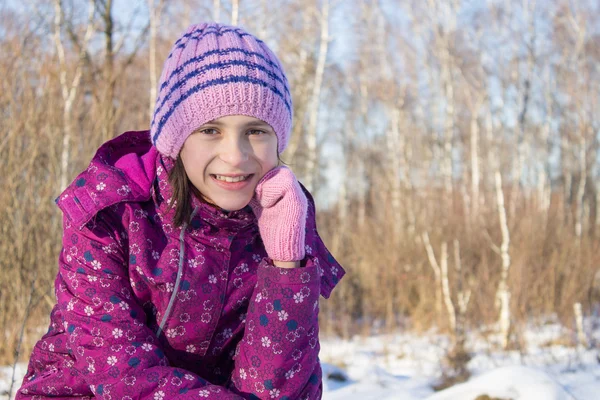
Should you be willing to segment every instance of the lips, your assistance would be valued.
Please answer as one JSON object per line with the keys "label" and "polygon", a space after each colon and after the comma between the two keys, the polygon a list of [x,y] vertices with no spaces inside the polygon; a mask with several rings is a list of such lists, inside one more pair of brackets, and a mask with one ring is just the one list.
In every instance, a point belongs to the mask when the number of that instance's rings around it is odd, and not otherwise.
{"label": "lips", "polygon": [[[215,174],[210,174],[211,178],[215,184],[224,189],[229,190],[239,190],[244,188],[249,185],[254,175],[255,174],[243,175],[236,175],[239,176],[249,176],[245,179],[237,182],[229,182],[222,180],[217,179]],[[230,175],[224,175],[227,176],[232,176]]]}
{"label": "lips", "polygon": [[219,175],[217,176],[222,176],[234,178],[236,177],[243,176],[254,175],[252,174],[209,174],[213,176]]}
{"label": "lips", "polygon": [[[210,174],[211,177],[215,179],[218,177],[223,178],[223,177],[237,179],[235,178],[245,177],[244,181],[252,178],[254,174]],[[221,181],[225,181],[223,180],[221,179]]]}

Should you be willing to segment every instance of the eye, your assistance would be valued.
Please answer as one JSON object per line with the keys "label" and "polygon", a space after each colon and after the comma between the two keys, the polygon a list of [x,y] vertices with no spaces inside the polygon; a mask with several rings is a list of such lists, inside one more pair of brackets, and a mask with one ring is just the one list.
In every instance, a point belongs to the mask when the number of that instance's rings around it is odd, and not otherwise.
{"label": "eye", "polygon": [[208,128],[198,131],[203,134],[209,135],[213,135],[213,133],[218,133],[216,129],[212,128]]}
{"label": "eye", "polygon": [[262,130],[254,129],[247,132],[251,135],[255,135],[266,134],[268,133]]}

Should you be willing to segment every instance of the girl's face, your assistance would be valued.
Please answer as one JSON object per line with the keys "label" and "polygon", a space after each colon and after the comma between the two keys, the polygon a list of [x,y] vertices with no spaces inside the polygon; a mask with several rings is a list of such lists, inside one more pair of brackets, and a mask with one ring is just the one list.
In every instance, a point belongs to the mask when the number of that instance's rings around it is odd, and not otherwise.
{"label": "girl's face", "polygon": [[[277,150],[277,137],[270,125],[256,118],[242,115],[235,115],[222,117],[204,124],[188,137],[184,143],[180,155],[189,179],[207,201],[227,211],[232,211],[244,208],[252,198],[258,182],[268,171],[276,167],[278,163]],[[242,177],[242,181],[236,182]]]}

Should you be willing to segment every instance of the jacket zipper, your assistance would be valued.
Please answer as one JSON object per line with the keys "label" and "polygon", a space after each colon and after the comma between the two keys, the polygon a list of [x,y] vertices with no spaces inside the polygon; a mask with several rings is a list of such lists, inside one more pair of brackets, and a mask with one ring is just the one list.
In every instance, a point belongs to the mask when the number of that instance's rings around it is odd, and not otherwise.
{"label": "jacket zipper", "polygon": [[[164,326],[168,318],[179,290],[180,282],[182,276],[184,259],[185,257],[185,249],[184,236],[188,225],[189,224],[185,223],[182,228],[180,235],[180,256],[176,281],[174,287],[173,294],[172,294],[166,311],[158,328],[156,332],[156,336],[159,337],[163,331]],[[196,206],[191,215],[190,222],[194,217],[198,210],[198,206]]]}

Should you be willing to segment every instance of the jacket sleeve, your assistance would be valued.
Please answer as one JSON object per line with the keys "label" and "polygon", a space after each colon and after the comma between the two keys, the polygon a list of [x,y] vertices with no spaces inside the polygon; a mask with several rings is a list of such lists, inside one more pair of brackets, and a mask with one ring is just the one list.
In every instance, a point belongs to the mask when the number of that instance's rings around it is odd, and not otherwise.
{"label": "jacket sleeve", "polygon": [[56,283],[58,305],[62,311],[64,328],[67,333],[68,346],[74,359],[72,369],[80,375],[97,398],[126,398],[161,400],[166,399],[206,398],[215,399],[242,399],[248,397],[232,392],[224,387],[213,385],[189,371],[169,366],[169,362],[158,344],[157,338],[146,324],[146,313],[134,298],[128,273],[125,235],[112,227],[108,220],[112,215],[103,210],[81,230],[76,228],[64,217],[63,247],[59,259],[59,272]]}
{"label": "jacket sleeve", "polygon": [[331,291],[344,275],[345,271],[326,248],[317,231],[315,202],[311,194],[301,185],[308,200],[308,208],[306,224],[306,256],[300,268],[286,269],[275,266],[270,258],[266,257],[260,262],[257,272],[257,283],[249,304],[244,335],[236,350],[234,368],[229,386],[232,390],[245,396],[251,394],[261,399],[320,399],[322,395],[322,372],[318,356],[320,348],[318,318],[320,295],[328,299]]}
{"label": "jacket sleeve", "polygon": [[307,256],[304,261],[305,267],[293,269],[287,269],[276,267],[269,258],[264,258],[258,266],[256,287],[248,308],[245,333],[236,350],[235,363],[230,386],[235,392],[245,396],[251,394],[261,399],[320,399],[322,391],[322,375],[319,361],[318,316],[321,275],[318,259]]}

